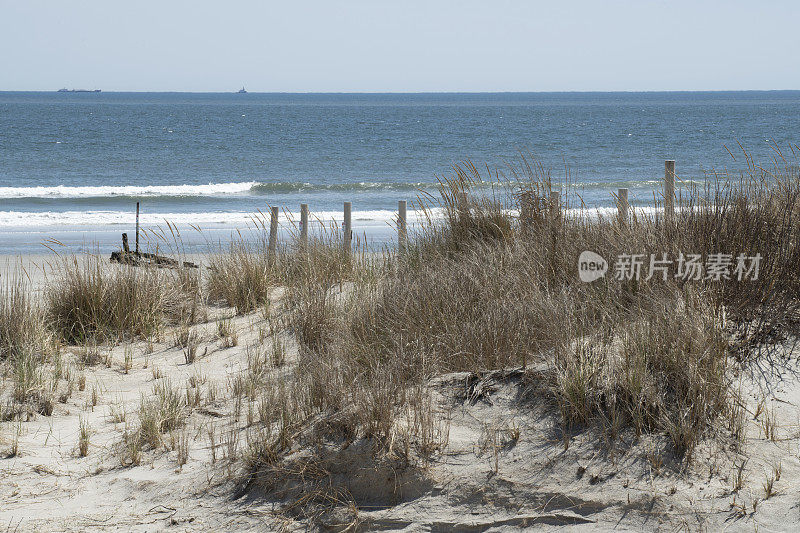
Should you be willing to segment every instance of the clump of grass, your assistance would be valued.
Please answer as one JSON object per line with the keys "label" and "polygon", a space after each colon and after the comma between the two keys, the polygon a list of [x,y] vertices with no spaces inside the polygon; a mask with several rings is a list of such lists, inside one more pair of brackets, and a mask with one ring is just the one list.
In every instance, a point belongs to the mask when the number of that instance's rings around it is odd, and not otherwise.
{"label": "clump of grass", "polygon": [[71,396],[73,392],[74,386],[74,382],[71,378],[67,382],[67,389],[61,392],[58,398],[59,403],[64,404],[68,401]]}
{"label": "clump of grass", "polygon": [[48,416],[52,413],[54,406],[52,392],[47,386],[38,354],[23,351],[13,356],[10,361],[11,377],[13,385],[12,398],[17,404],[30,406],[36,412]]}
{"label": "clump of grass", "polygon": [[125,422],[127,418],[127,412],[124,403],[120,401],[118,404],[112,404],[110,407],[110,418],[113,423],[118,423]]}
{"label": "clump of grass", "polygon": [[123,433],[121,449],[119,455],[120,464],[123,466],[135,466],[140,464],[142,455],[142,441],[140,432],[130,432],[126,421],[126,428]]}
{"label": "clump of grass", "polygon": [[691,451],[714,421],[728,409],[728,341],[726,333],[712,311],[689,291],[675,295],[676,300],[670,301],[666,296],[660,304],[650,309],[641,309],[640,318],[616,325],[606,339],[595,337],[560,347],[555,358],[556,383],[554,391],[566,422],[585,422],[620,417],[638,433],[662,432],[668,435],[675,451],[681,454]]}
{"label": "clump of grass", "polygon": [[102,352],[99,345],[95,342],[90,342],[90,343],[76,350],[76,355],[79,362],[85,366],[94,366],[100,364],[104,364],[108,366],[110,361],[110,356],[108,352]]}
{"label": "clump of grass", "polygon": [[[479,170],[469,161],[453,166],[452,175],[439,178],[439,196],[436,200],[437,207],[444,211],[445,224],[438,229],[443,231],[430,231],[424,240],[418,243],[430,249],[435,247],[437,252],[448,251],[458,251],[477,242],[501,242],[510,240],[514,232],[514,223],[504,210],[504,202],[495,195],[470,194],[473,189],[483,186],[486,181]],[[488,182],[498,182],[499,174],[488,171]]]}
{"label": "clump of grass", "polygon": [[227,251],[210,257],[209,276],[207,285],[209,298],[213,301],[222,302],[236,309],[237,314],[242,314],[256,309],[268,300],[269,291],[273,284],[273,275],[267,250],[263,243],[257,246],[249,246],[242,240],[232,242]]}
{"label": "clump of grass", "polygon": [[774,484],[777,481],[775,472],[765,475],[765,482],[763,483],[763,487],[765,496],[764,499],[766,500],[770,498],[775,495]]}
{"label": "clump of grass", "polygon": [[41,312],[34,302],[29,289],[21,277],[15,273],[12,278],[0,285],[0,363],[9,368],[13,385],[12,400],[20,405],[28,405],[21,410],[31,409],[35,412],[48,416],[52,413],[54,406],[53,392],[52,387],[48,387],[43,373],[42,366],[48,352],[53,351],[54,373],[54,381],[58,381],[58,374],[61,370],[60,357],[57,346],[52,343]]}
{"label": "clump of grass", "polygon": [[5,458],[12,458],[18,456],[20,453],[20,439],[23,431],[22,420],[18,420],[12,441]]}
{"label": "clump of grass", "polygon": [[209,447],[211,454],[211,461],[212,465],[216,464],[216,450],[217,446],[216,433],[216,428],[213,423],[208,426],[207,432],[209,440]]}
{"label": "clump of grass", "polygon": [[147,267],[136,267],[121,265],[105,265],[97,258],[87,256],[82,262],[75,258],[64,262],[59,280],[49,285],[45,293],[47,317],[54,332],[64,341],[77,344],[85,344],[88,340],[103,341],[117,341],[124,338],[147,338],[161,328],[164,323],[180,319],[184,315],[183,308],[186,297],[178,277],[173,271]]}
{"label": "clump of grass", "polygon": [[236,346],[238,343],[238,334],[234,325],[230,319],[223,319],[218,321],[217,322],[217,336],[220,340],[221,344],[223,348],[228,348]]}
{"label": "clump of grass", "polygon": [[184,326],[177,331],[175,335],[175,345],[182,348],[186,364],[193,364],[197,355],[197,350],[200,343],[200,337],[197,332],[189,329],[188,326]]}
{"label": "clump of grass", "polygon": [[732,492],[737,492],[741,490],[744,486],[745,480],[745,468],[747,464],[748,460],[742,460],[740,464],[735,466],[735,471]]}
{"label": "clump of grass", "polygon": [[173,447],[177,455],[177,461],[179,468],[186,464],[189,458],[189,432],[185,430],[180,431],[177,436],[173,432],[174,445]]}
{"label": "clump of grass", "polygon": [[[303,351],[317,351],[332,339],[337,310],[348,298],[349,290],[353,283],[370,282],[383,265],[366,253],[366,249],[357,244],[355,248],[349,255],[343,251],[341,239],[331,228],[310,241],[306,247],[285,253],[278,258],[282,280],[288,290],[287,300],[290,306],[289,324]],[[270,320],[270,328],[274,330],[274,324]]]}
{"label": "clump of grass", "polygon": [[138,435],[141,443],[145,443],[156,449],[162,442],[161,434],[179,428],[184,422],[188,414],[188,410],[178,389],[174,388],[168,379],[158,381],[154,386],[152,397],[148,399],[143,396],[140,403],[140,410],[139,414],[140,424]]}
{"label": "clump of grass", "polygon": [[78,450],[80,457],[86,457],[88,454],[90,442],[91,429],[89,425],[87,420],[81,418],[79,425]]}
{"label": "clump of grass", "polygon": [[777,441],[777,429],[778,427],[776,413],[774,408],[764,407],[761,419],[761,427],[765,438],[774,442]]}
{"label": "clump of grass", "polygon": [[174,335],[174,339],[173,346],[176,347],[184,348],[188,346],[192,332],[191,328],[185,324],[179,328],[175,330]]}
{"label": "clump of grass", "polygon": [[177,312],[179,316],[178,322],[186,324],[192,324],[200,322],[204,322],[208,320],[208,313],[205,296],[202,289],[201,275],[199,269],[193,268],[179,268],[174,273],[174,277],[180,294],[184,296],[179,302],[179,308]]}
{"label": "clump of grass", "polygon": [[26,357],[30,354],[43,351],[48,341],[48,337],[42,314],[33,301],[28,287],[21,278],[15,274],[10,280],[6,280],[0,287],[0,361],[6,360],[16,357]]}
{"label": "clump of grass", "polygon": [[196,407],[200,406],[202,400],[202,396],[200,386],[194,381],[190,378],[187,382],[186,393],[186,405],[189,407]]}
{"label": "clump of grass", "polygon": [[94,385],[92,388],[91,399],[90,404],[92,408],[93,409],[98,404],[99,400],[99,393],[97,385]]}
{"label": "clump of grass", "polygon": [[193,340],[183,351],[186,364],[193,364],[196,359],[197,353],[197,349],[199,345],[199,341],[197,339],[193,339]]}

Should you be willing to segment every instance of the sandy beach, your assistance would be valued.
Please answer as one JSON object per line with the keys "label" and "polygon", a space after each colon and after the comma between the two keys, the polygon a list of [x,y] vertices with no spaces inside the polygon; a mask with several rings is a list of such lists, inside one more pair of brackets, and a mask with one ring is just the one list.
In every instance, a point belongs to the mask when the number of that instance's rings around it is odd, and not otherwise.
{"label": "sandy beach", "polygon": [[[311,477],[298,486],[278,470],[258,482],[246,465],[275,392],[288,386],[302,359],[298,342],[290,330],[275,326],[290,308],[285,287],[271,288],[264,308],[237,314],[236,308],[210,303],[190,329],[197,355],[190,364],[179,340],[182,325],[167,325],[149,339],[97,345],[62,345],[58,364],[63,377],[53,380],[54,407],[47,417],[34,412],[0,421],[0,524],[12,531],[155,531],[173,527],[182,530],[303,530],[320,528],[407,531],[510,531],[547,526],[579,530],[671,530],[675,529],[780,530],[796,517],[800,425],[800,381],[791,369],[800,354],[792,344],[775,346],[769,371],[742,374],[738,386],[743,410],[743,442],[735,447],[728,438],[702,440],[689,465],[671,456],[659,435],[625,436],[608,447],[601,431],[589,428],[565,433],[550,405],[536,400],[547,366],[541,364],[483,372],[451,372],[428,379],[423,386],[431,420],[427,435],[434,453],[414,459],[391,447],[377,456],[369,439],[318,448],[308,442],[285,452],[288,469],[314,456],[316,468],[326,472],[323,489]],[[158,387],[172,387],[184,410],[182,425],[163,434],[156,448],[138,450],[134,459],[127,443],[147,400],[158,394]],[[50,255],[4,257],[0,280],[22,275],[40,297],[60,273],[60,259]],[[254,366],[264,347],[282,346],[282,361],[258,375],[266,396],[259,400],[241,391],[242,383],[254,379]],[[345,494],[349,504],[307,508],[297,502],[304,490],[333,490],[334,500]],[[12,407],[10,376],[7,372],[0,386],[1,405]],[[346,298],[352,287],[347,284],[330,287],[331,298]],[[102,257],[103,269],[130,269],[110,264]],[[86,450],[80,451],[81,434],[88,435]],[[45,375],[56,371],[52,363],[43,364]],[[210,257],[191,258],[207,265]]]}

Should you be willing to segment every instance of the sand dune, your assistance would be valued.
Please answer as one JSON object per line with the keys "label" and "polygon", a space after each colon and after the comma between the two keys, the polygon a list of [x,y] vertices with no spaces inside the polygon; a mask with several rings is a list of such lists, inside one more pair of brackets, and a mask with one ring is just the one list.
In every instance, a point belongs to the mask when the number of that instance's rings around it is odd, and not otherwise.
{"label": "sand dune", "polygon": [[[537,399],[541,368],[510,369],[479,376],[469,373],[446,374],[427,383],[439,421],[435,427],[442,446],[426,460],[410,464],[390,454],[377,461],[368,442],[354,442],[312,451],[318,467],[327,469],[326,488],[349,493],[352,503],[329,506],[324,513],[308,516],[298,507],[308,486],[281,475],[250,487],[240,464],[258,406],[234,393],[235,378],[247,375],[251,353],[279,336],[286,349],[286,365],[270,370],[269,382],[276,384],[297,364],[297,346],[285,330],[266,334],[267,324],[259,311],[235,317],[231,308],[211,308],[207,322],[192,327],[199,338],[197,361],[187,365],[182,348],[174,346],[175,329],[168,330],[151,347],[144,341],[99,349],[101,363],[71,370],[85,376],[85,386],[57,402],[51,416],[32,415],[26,421],[0,423],[0,525],[10,531],[154,531],[172,527],[185,531],[342,529],[349,524],[363,530],[408,531],[514,531],[538,526],[588,530],[783,530],[798,519],[800,381],[794,371],[798,353],[790,346],[777,346],[770,373],[754,373],[741,383],[746,406],[746,455],[740,455],[723,439],[703,442],[688,470],[662,457],[663,437],[625,434],[611,446],[598,429],[576,427],[565,433],[556,408]],[[138,465],[127,460],[122,435],[134,427],[143,398],[151,398],[156,383],[169,383],[187,397],[196,396],[183,429],[166,434],[159,449],[143,451]],[[217,333],[217,319],[230,317],[237,344],[226,348]],[[311,448],[298,448],[282,459],[287,472],[309,457]],[[90,428],[88,455],[81,457],[77,450],[82,423]],[[63,347],[65,361],[76,361],[85,347]],[[283,291],[274,290],[272,308],[280,313]],[[775,435],[765,436],[764,420],[773,420]],[[774,481],[769,498],[765,491],[771,477]],[[132,366],[125,371],[126,353]]]}

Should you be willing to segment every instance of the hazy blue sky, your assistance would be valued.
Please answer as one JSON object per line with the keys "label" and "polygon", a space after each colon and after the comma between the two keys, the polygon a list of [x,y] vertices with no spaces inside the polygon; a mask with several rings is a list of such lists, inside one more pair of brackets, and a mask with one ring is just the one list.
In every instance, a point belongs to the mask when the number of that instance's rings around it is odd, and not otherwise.
{"label": "hazy blue sky", "polygon": [[52,90],[62,87],[112,90],[231,91],[244,84],[251,91],[496,91],[800,89],[800,1],[658,1],[570,0],[546,1],[380,1],[169,1],[73,1],[0,0],[0,90]]}

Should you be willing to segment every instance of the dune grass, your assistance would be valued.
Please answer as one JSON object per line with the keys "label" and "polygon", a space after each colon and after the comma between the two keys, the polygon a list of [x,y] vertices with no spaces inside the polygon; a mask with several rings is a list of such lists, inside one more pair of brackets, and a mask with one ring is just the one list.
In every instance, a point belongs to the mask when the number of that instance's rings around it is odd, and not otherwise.
{"label": "dune grass", "polygon": [[[291,311],[290,327],[301,347],[300,360],[283,403],[325,435],[372,439],[380,450],[422,442],[433,422],[409,431],[401,416],[411,408],[424,412],[419,392],[428,380],[445,372],[466,371],[481,375],[497,369],[528,368],[538,382],[537,392],[560,420],[565,432],[595,426],[615,438],[623,433],[662,435],[676,456],[689,460],[700,441],[726,433],[737,440],[742,414],[733,384],[740,367],[757,347],[791,333],[798,323],[798,264],[800,177],[788,167],[769,172],[754,165],[743,178],[712,177],[704,187],[686,190],[673,220],[637,211],[627,222],[568,211],[573,199],[566,193],[558,210],[549,203],[550,178],[540,167],[525,161],[510,170],[516,181],[510,189],[480,196],[470,192],[485,177],[470,163],[456,168],[452,176],[441,179],[440,196],[426,206],[444,209],[444,223],[429,223],[402,254],[388,253],[380,267],[345,266],[333,256],[321,263],[328,274],[320,274],[309,264],[284,279]],[[598,252],[612,263],[619,254],[656,255],[700,254],[703,262],[713,253],[762,257],[759,279],[685,280],[675,276],[674,263],[664,279],[615,280],[613,271],[591,285],[577,279],[577,258],[584,249]],[[268,455],[260,465],[275,462],[275,445],[267,445]],[[275,418],[271,427],[283,428],[285,423]],[[525,224],[520,224],[517,213],[525,213]]]}
{"label": "dune grass", "polygon": [[25,283],[22,278],[15,277],[0,286],[0,360],[4,360],[17,357],[29,352],[41,350],[45,343],[47,335],[41,315],[32,298],[29,287]]}
{"label": "dune grass", "polygon": [[[52,391],[48,386],[42,367],[48,355],[53,353],[50,334],[47,329],[40,309],[34,300],[29,288],[22,278],[14,277],[0,288],[0,377],[10,376],[12,384],[12,400],[17,404],[17,408],[6,408],[0,419],[18,416],[29,408],[35,412],[47,415],[52,413],[54,401]],[[21,406],[27,406],[24,410]]]}
{"label": "dune grass", "polygon": [[210,271],[207,283],[207,290],[209,298],[216,303],[221,303],[235,308],[238,315],[256,309],[267,302],[270,288],[274,286],[274,270],[271,268],[268,251],[262,244],[252,245],[240,239],[231,243],[227,251],[223,253],[215,254],[210,257]]}
{"label": "dune grass", "polygon": [[179,388],[173,386],[170,380],[165,378],[157,381],[153,386],[152,394],[148,397],[142,396],[139,411],[139,424],[137,429],[131,433],[125,433],[125,450],[128,462],[134,464],[138,463],[138,456],[145,447],[158,448],[162,443],[162,434],[175,430],[182,426],[191,410]]}
{"label": "dune grass", "polygon": [[190,320],[196,317],[196,293],[200,283],[189,278],[183,272],[151,267],[135,267],[123,265],[108,265],[98,257],[87,256],[81,260],[74,258],[65,260],[58,278],[48,286],[45,295],[45,312],[50,328],[65,342],[76,344],[85,344],[90,341],[99,342],[114,342],[124,339],[145,338],[157,332],[164,324]]}

